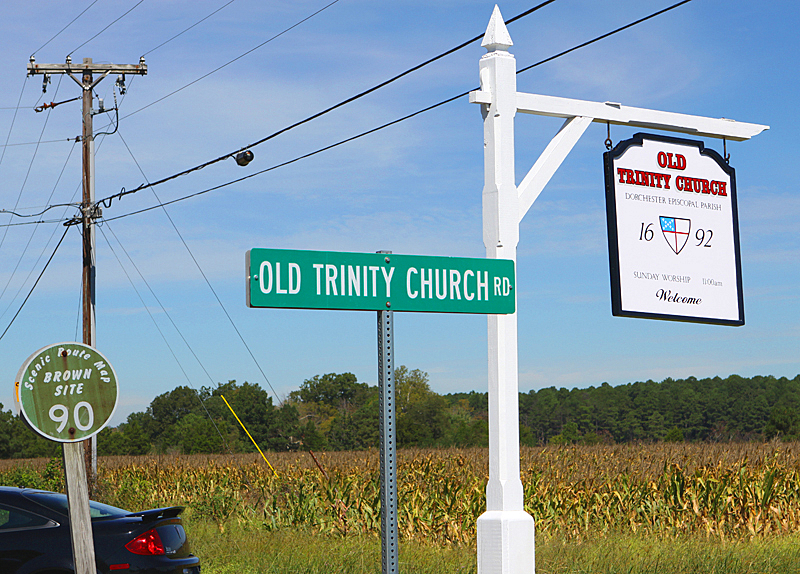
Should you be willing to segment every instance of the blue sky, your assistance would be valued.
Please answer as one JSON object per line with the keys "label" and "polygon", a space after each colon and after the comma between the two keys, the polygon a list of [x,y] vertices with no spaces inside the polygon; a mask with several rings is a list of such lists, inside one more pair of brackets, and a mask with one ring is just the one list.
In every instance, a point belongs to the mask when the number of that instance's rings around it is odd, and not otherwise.
{"label": "blue sky", "polygon": [[[518,91],[623,104],[769,125],[771,129],[750,141],[727,144],[737,174],[746,325],[738,328],[611,317],[602,159],[606,127],[592,124],[522,222],[518,252],[519,390],[625,383],[650,379],[764,374],[793,377],[800,372],[800,250],[797,163],[798,11],[796,3],[696,0],[670,13],[518,76]],[[232,379],[256,382],[282,398],[315,374],[349,371],[373,385],[377,378],[376,320],[372,312],[248,309],[245,304],[244,253],[254,247],[482,257],[481,192],[483,183],[482,124],[479,107],[463,99],[333,150],[167,208],[168,213],[270,381],[266,383],[162,209],[103,223],[97,238],[97,341],[120,377],[120,403],[112,425],[177,385],[205,386]],[[163,101],[137,111],[247,51],[326,6],[331,0],[301,0],[285,3],[238,0],[165,46],[150,50],[226,3],[222,0],[147,0],[72,55],[74,61],[134,63],[147,51],[148,76],[128,79],[118,134],[97,139],[97,198],[132,188],[228,153],[353,95],[485,31],[494,2],[466,0],[429,2],[341,0],[270,43]],[[9,2],[0,6],[0,37],[7,69],[0,90],[0,144],[62,141],[0,148],[0,208],[31,214],[40,206],[73,201],[80,184],[80,151],[69,139],[80,133],[80,102],[34,114],[32,106],[79,96],[76,83],[56,76],[41,99],[41,76],[24,79],[28,57],[92,2]],[[479,41],[358,101],[253,149],[256,159],[243,169],[229,159],[156,188],[159,200],[168,201],[286,161],[478,86]],[[396,362],[427,371],[436,392],[486,391],[486,318],[482,316],[395,314]],[[29,354],[48,344],[77,339],[80,266],[79,233],[73,227],[15,323],[0,342],[0,403],[10,408],[15,373]],[[520,69],[669,5],[661,0],[560,0],[509,26]],[[58,223],[0,228],[0,329],[5,329],[64,230]],[[137,0],[98,2],[35,55],[38,63],[56,63],[136,4]],[[516,116],[517,183],[562,123],[551,118]],[[158,203],[152,191],[144,190],[113,203],[103,214],[109,219]],[[536,4],[514,0],[499,4],[506,20]],[[122,250],[131,257],[179,330],[179,335]],[[96,90],[111,106],[113,79],[106,78]],[[613,126],[611,136],[615,143],[636,131]],[[74,209],[48,211],[53,219],[72,217]],[[24,221],[1,214],[0,224]],[[721,152],[721,141],[706,140],[707,145]]]}

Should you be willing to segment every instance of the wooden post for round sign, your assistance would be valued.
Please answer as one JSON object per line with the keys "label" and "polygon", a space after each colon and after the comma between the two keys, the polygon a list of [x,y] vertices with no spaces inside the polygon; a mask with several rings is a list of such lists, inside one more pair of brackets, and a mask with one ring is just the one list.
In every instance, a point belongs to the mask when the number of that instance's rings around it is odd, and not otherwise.
{"label": "wooden post for round sign", "polygon": [[84,443],[80,442],[62,443],[65,471],[65,479],[70,525],[70,531],[75,571],[76,574],[95,574],[97,570],[95,564],[95,556],[89,504],[89,497],[84,456]]}

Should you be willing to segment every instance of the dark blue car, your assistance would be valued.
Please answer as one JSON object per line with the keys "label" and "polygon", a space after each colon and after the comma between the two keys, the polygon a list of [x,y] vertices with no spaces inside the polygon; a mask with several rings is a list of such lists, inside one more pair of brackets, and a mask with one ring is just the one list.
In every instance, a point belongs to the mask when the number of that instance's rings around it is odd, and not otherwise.
{"label": "dark blue car", "polygon": [[[191,554],[180,516],[183,507],[170,507],[132,513],[115,507],[91,501],[90,510],[98,574],[200,574],[199,559]],[[38,490],[7,487],[0,487],[0,574],[72,574],[74,571],[66,495]]]}

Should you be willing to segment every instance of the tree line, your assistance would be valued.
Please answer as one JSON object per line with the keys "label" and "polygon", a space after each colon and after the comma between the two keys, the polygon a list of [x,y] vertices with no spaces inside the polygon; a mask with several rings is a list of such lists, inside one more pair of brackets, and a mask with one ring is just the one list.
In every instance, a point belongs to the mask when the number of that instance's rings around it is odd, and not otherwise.
{"label": "tree line", "polygon": [[[547,388],[520,394],[520,440],[523,445],[616,443],[669,441],[800,440],[800,374],[793,379],[758,376],[748,378],[732,375],[726,378],[648,380],[614,387],[607,384],[581,389]],[[183,385],[154,398],[147,410],[130,414],[125,422],[114,428],[105,428],[98,436],[99,455],[141,455],[155,453],[227,453],[254,452],[256,448],[226,404],[227,400],[261,450],[354,450],[378,447],[379,388],[358,381],[352,373],[331,373],[307,379],[280,404],[257,384],[230,381],[196,391]],[[488,446],[488,394],[475,392],[440,395],[431,390],[427,372],[402,366],[395,370],[397,447]],[[46,440],[27,428],[20,418],[0,407],[0,458],[52,457],[59,453],[59,444]]]}

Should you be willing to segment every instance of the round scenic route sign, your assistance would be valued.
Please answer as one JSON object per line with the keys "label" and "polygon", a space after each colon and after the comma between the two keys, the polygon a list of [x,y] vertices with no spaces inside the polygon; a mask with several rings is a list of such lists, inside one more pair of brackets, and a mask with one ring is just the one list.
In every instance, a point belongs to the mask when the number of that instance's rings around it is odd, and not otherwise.
{"label": "round scenic route sign", "polygon": [[115,372],[105,357],[95,349],[87,345],[75,342],[65,342],[42,348],[30,356],[21,367],[16,379],[16,399],[23,417],[34,430],[46,438],[58,442],[75,442],[89,438],[104,428],[115,411],[119,392]]}

